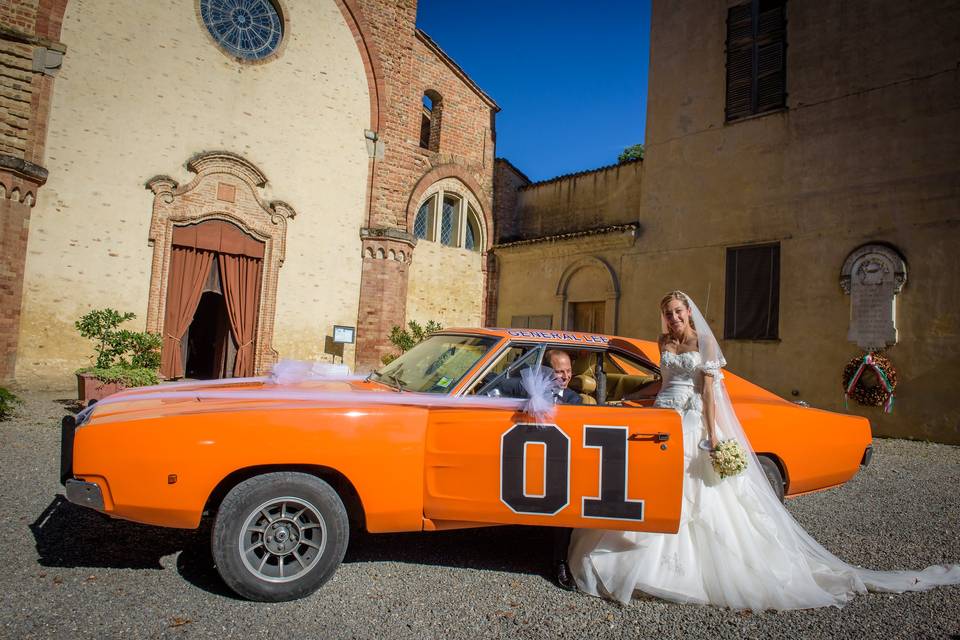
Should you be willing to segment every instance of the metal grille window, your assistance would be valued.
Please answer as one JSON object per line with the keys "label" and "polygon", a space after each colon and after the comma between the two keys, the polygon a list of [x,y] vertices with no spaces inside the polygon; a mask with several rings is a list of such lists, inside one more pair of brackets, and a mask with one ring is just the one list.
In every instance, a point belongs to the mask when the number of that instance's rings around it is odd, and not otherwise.
{"label": "metal grille window", "polygon": [[423,203],[419,209],[414,222],[414,235],[418,238],[425,239],[429,239],[431,226],[430,222],[431,218],[431,211],[433,203],[433,198]]}
{"label": "metal grille window", "polygon": [[786,13],[785,0],[754,0],[728,9],[726,49],[727,60],[726,71],[726,98],[725,115],[727,121],[784,108],[786,104]]}
{"label": "metal grille window", "polygon": [[220,46],[231,55],[246,60],[260,60],[274,53],[279,45],[282,37],[282,19],[276,6],[269,0],[200,0],[200,15],[209,32]]}
{"label": "metal grille window", "polygon": [[778,244],[727,248],[724,339],[778,340],[780,248]]}
{"label": "metal grille window", "polygon": [[479,211],[474,202],[467,195],[442,189],[431,193],[420,205],[409,229],[416,238],[441,243],[446,246],[465,249],[469,251],[482,252],[486,245],[486,234]]}
{"label": "metal grille window", "polygon": [[445,196],[443,200],[440,229],[440,239],[442,244],[449,246],[454,245],[455,241],[456,219],[458,200],[450,196]]}

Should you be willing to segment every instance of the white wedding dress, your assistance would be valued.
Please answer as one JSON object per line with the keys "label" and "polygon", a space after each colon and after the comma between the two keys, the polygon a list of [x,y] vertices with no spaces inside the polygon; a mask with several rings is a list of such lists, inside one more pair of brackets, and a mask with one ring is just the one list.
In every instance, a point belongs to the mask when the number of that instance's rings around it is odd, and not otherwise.
{"label": "white wedding dress", "polygon": [[[778,500],[751,452],[746,473],[721,480],[713,469],[708,452],[697,446],[708,435],[702,417],[701,391],[704,380],[701,352],[663,353],[661,361],[662,387],[654,406],[676,409],[682,416],[684,459],[683,496],[679,530],[676,535],[583,529],[575,530],[569,551],[569,565],[582,592],[626,602],[638,591],[671,601],[708,604],[739,609],[795,609],[842,605],[855,594],[869,590],[901,592],[960,582],[960,565],[930,567],[922,571],[870,571],[843,563],[806,534]],[[722,409],[729,404],[718,367],[706,367],[717,382],[718,438],[745,438],[738,425],[727,428]]]}

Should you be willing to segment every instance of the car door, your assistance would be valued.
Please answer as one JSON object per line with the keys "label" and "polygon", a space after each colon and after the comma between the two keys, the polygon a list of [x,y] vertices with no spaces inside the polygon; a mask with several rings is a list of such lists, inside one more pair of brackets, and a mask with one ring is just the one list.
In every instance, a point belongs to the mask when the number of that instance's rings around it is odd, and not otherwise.
{"label": "car door", "polygon": [[680,418],[673,410],[616,406],[558,405],[551,419],[538,423],[522,412],[500,406],[483,406],[484,399],[475,397],[469,406],[434,408],[429,411],[425,447],[425,477],[424,516],[437,528],[465,526],[469,523],[518,524],[663,532],[677,532],[680,514],[683,457]]}

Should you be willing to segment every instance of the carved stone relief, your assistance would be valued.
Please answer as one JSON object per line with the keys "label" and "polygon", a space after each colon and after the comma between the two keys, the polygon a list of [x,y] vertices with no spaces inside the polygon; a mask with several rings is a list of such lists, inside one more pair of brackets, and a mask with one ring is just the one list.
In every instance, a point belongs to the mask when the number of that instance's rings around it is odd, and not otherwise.
{"label": "carved stone relief", "polygon": [[868,351],[882,349],[897,343],[896,312],[896,297],[906,281],[906,263],[898,251],[888,246],[877,244],[867,244],[856,249],[847,257],[841,270],[840,285],[851,298],[851,307],[848,340]]}

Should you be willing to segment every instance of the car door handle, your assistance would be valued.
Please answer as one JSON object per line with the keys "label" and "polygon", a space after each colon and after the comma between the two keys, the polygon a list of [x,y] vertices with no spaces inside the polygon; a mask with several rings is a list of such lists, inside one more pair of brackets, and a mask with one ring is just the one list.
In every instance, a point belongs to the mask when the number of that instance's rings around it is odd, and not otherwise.
{"label": "car door handle", "polygon": [[651,440],[657,442],[665,442],[669,440],[670,436],[668,433],[662,432],[657,432],[655,433],[634,433],[630,435],[628,439],[632,441],[647,440]]}

